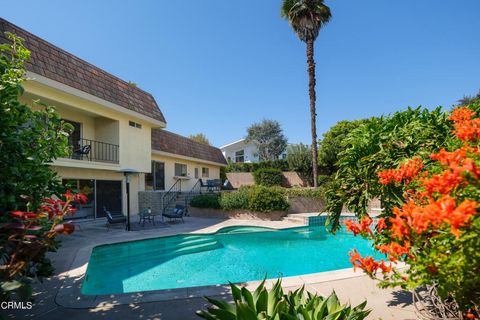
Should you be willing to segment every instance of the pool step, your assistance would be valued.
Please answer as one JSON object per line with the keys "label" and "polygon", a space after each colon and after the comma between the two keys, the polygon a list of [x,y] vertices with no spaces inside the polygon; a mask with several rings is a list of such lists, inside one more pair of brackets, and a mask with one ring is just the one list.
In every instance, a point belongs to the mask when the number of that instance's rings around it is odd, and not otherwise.
{"label": "pool step", "polygon": [[135,252],[130,252],[124,255],[120,254],[120,258],[115,256],[113,252],[108,254],[109,258],[105,261],[102,261],[104,257],[95,256],[101,261],[96,260],[95,265],[108,265],[121,266],[131,264],[133,260],[135,263],[150,262],[158,262],[158,260],[194,253],[219,249],[223,247],[221,243],[215,240],[209,239],[211,240],[206,239],[203,241],[198,241],[187,243],[181,243],[180,245],[167,247],[153,247],[148,249],[150,250],[137,253]]}
{"label": "pool step", "polygon": [[286,221],[300,226],[304,226],[308,224],[308,219],[304,216],[299,216],[295,214],[290,214],[283,218],[283,221]]}

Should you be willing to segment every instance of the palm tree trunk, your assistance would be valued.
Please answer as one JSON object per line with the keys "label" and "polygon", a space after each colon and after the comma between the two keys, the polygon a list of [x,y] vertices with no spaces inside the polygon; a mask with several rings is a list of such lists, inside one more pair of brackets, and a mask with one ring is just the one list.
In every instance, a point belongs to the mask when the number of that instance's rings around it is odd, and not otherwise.
{"label": "palm tree trunk", "polygon": [[316,97],[315,86],[316,82],[315,77],[315,72],[314,49],[314,40],[307,40],[307,58],[309,81],[309,89],[310,105],[311,125],[312,147],[312,162],[313,184],[314,187],[317,187],[318,165],[317,167],[318,156],[317,145],[316,122]]}

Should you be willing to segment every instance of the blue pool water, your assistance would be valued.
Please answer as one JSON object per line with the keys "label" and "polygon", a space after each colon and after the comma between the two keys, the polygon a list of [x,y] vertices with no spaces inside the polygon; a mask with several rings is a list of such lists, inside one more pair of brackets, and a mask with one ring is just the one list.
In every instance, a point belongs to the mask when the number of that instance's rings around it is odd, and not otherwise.
{"label": "blue pool water", "polygon": [[349,261],[348,253],[354,246],[363,254],[374,254],[369,241],[341,231],[334,235],[327,233],[324,227],[302,227],[277,230],[258,227],[241,227],[237,226],[224,228],[213,234],[186,234],[100,246],[93,248],[82,289],[82,294],[91,295],[123,293],[200,286],[260,280],[265,277],[272,278],[292,276],[352,267]]}

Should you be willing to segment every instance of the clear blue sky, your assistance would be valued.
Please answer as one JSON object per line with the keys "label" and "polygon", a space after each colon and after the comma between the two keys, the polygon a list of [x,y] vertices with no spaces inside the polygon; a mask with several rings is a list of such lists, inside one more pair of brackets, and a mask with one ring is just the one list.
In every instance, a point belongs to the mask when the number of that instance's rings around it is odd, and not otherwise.
{"label": "clear blue sky", "polygon": [[[223,0],[145,1],[92,0],[72,1],[59,0],[43,1],[34,0],[10,1],[0,0],[1,16],[64,49],[123,79],[132,81],[153,94],[167,119],[169,130],[185,135],[202,132],[217,146],[242,138],[248,126],[265,118],[279,120],[291,143],[310,141],[305,45],[297,39],[287,22],[279,17],[280,0],[264,0],[228,1]],[[465,94],[475,94],[480,88],[480,39],[479,0],[407,0],[399,1],[377,0],[325,0],[333,12],[333,19],[321,32],[316,44],[318,111],[318,132],[322,133],[339,120],[360,118],[390,113],[410,106],[449,107]]]}

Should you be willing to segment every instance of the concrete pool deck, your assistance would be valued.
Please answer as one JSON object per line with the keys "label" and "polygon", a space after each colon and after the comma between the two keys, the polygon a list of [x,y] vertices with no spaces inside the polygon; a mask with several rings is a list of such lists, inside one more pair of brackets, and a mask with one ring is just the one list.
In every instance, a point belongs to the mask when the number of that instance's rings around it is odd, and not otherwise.
{"label": "concrete pool deck", "polygon": [[[228,220],[188,217],[185,223],[143,227],[135,226],[136,231],[126,232],[121,228],[106,229],[104,221],[95,221],[77,222],[80,227],[73,235],[62,238],[62,247],[52,256],[57,274],[34,287],[34,303],[32,309],[7,312],[7,316],[14,319],[147,319],[197,319],[195,311],[204,308],[209,304],[201,297],[205,295],[228,299],[230,292],[228,286],[224,285],[114,295],[92,296],[84,296],[79,293],[92,248],[96,245],[185,233],[210,233],[227,226],[240,225],[250,225],[280,228],[299,226],[288,221]],[[360,303],[367,299],[369,308],[373,309],[370,319],[415,319],[410,293],[400,290],[383,290],[376,287],[375,282],[358,272],[354,273],[352,269],[341,270],[283,278],[283,287],[288,291],[304,285],[308,291],[326,295],[335,290],[342,302]],[[255,281],[247,283],[247,288],[254,288],[259,282]]]}

